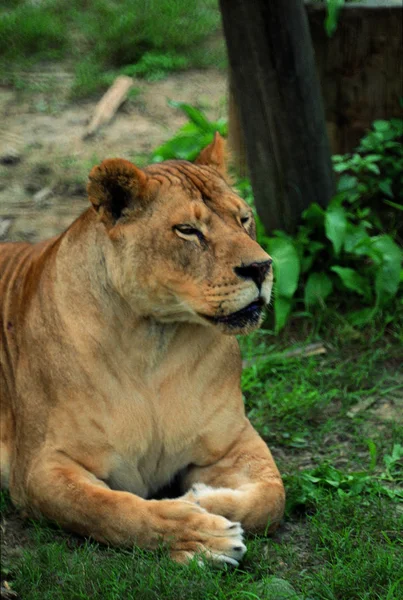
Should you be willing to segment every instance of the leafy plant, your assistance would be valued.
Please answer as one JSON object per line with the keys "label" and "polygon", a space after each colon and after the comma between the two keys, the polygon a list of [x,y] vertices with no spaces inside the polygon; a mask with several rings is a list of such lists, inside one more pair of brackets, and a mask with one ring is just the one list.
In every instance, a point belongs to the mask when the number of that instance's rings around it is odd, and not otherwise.
{"label": "leafy plant", "polygon": [[325,21],[325,28],[327,33],[329,37],[336,31],[339,13],[341,8],[345,5],[345,0],[326,0],[327,15]]}
{"label": "leafy plant", "polygon": [[224,136],[227,132],[227,124],[225,119],[220,119],[214,122],[208,120],[202,111],[191,105],[181,102],[169,101],[170,106],[181,109],[189,118],[189,122],[182,126],[175,135],[175,136],[154,151],[152,155],[152,160],[156,162],[171,159],[194,160],[202,149],[212,141],[215,132],[217,131]]}
{"label": "leafy plant", "polygon": [[400,232],[402,231],[401,214],[403,210],[402,198],[403,182],[403,119],[392,119],[388,120],[376,120],[373,124],[373,128],[362,139],[355,153],[342,156],[338,155],[333,157],[335,171],[341,175],[339,183],[339,191],[350,204],[355,203],[362,211],[359,216],[365,220],[369,209],[375,209],[378,214],[372,216],[375,226],[380,230],[387,229],[391,231],[397,230],[400,220]]}
{"label": "leafy plant", "polygon": [[326,209],[314,203],[302,214],[302,222],[294,238],[277,230],[271,238],[259,228],[259,241],[273,256],[276,273],[276,284],[274,300],[276,331],[281,330],[293,308],[303,301],[307,312],[311,312],[317,308],[324,308],[327,301],[339,299],[339,306],[347,298],[365,305],[347,316],[352,325],[362,326],[371,320],[395,298],[402,280],[402,252],[400,246],[402,205],[399,196],[403,187],[403,121],[398,118],[388,121],[375,121],[373,128],[362,140],[355,153],[333,157],[335,171],[341,175],[338,184],[338,192]]}
{"label": "leafy plant", "polygon": [[288,490],[287,509],[289,513],[301,507],[308,508],[314,507],[317,503],[323,500],[324,494],[335,493],[341,497],[348,496],[383,495],[394,501],[403,502],[403,493],[401,486],[403,471],[399,465],[403,457],[403,447],[399,444],[394,444],[391,455],[385,455],[384,460],[386,470],[377,476],[373,471],[374,464],[372,462],[370,471],[363,471],[346,473],[326,462],[313,469],[305,470],[296,474],[286,476],[285,480]]}
{"label": "leafy plant", "polygon": [[150,81],[156,81],[166,76],[169,72],[186,69],[189,65],[189,60],[184,56],[173,53],[166,52],[164,53],[150,51],[145,53],[138,62],[132,65],[128,65],[121,70],[121,73],[131,76],[143,77]]}
{"label": "leafy plant", "polygon": [[344,5],[347,0],[318,0],[325,2],[326,6],[326,16],[324,24],[327,35],[330,37],[334,34],[337,28],[338,20],[340,11]]}

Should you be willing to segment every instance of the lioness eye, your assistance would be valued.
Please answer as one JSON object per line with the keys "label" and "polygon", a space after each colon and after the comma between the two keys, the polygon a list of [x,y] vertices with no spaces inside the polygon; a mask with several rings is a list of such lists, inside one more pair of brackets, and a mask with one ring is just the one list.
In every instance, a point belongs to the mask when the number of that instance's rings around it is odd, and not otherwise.
{"label": "lioness eye", "polygon": [[197,235],[197,233],[200,233],[199,230],[190,226],[184,225],[178,225],[174,227],[176,230],[186,235]]}
{"label": "lioness eye", "polygon": [[200,240],[204,240],[204,236],[200,230],[194,227],[187,225],[177,225],[172,228],[175,230],[179,233],[185,236],[195,236]]}
{"label": "lioness eye", "polygon": [[249,215],[247,216],[241,217],[240,220],[242,225],[244,225],[248,223],[250,219]]}

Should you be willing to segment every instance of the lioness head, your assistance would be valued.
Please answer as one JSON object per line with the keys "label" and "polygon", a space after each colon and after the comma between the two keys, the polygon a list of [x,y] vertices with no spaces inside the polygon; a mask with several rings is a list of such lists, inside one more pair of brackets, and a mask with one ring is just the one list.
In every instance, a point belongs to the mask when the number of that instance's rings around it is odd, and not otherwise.
{"label": "lioness head", "polygon": [[214,141],[204,149],[194,163],[180,160],[174,160],[152,165],[142,170],[123,159],[108,159],[92,169],[89,178],[88,195],[107,238],[106,262],[109,279],[119,293],[139,315],[152,317],[161,322],[190,322],[218,327],[222,332],[232,334],[246,333],[260,325],[264,306],[269,303],[273,278],[270,257],[255,240],[255,225],[251,209],[228,185],[225,176],[223,139],[216,133]]}

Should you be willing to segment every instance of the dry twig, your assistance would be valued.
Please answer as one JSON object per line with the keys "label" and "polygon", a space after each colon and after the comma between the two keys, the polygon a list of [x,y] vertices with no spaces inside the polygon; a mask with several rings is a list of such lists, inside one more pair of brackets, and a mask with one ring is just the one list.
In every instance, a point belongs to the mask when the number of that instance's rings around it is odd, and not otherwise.
{"label": "dry twig", "polygon": [[104,95],[97,105],[93,116],[83,135],[83,139],[86,139],[94,135],[99,128],[107,123],[112,119],[119,107],[126,98],[133,84],[133,78],[126,76],[118,76],[113,84]]}

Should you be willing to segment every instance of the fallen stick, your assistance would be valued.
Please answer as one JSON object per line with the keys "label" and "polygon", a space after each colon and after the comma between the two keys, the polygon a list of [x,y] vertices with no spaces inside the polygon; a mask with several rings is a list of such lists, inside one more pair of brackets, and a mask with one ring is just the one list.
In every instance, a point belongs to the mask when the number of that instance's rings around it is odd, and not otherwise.
{"label": "fallen stick", "polygon": [[126,76],[119,76],[104,95],[97,105],[92,118],[83,135],[83,139],[86,139],[94,135],[99,128],[110,121],[120,106],[126,98],[133,84],[133,78]]}
{"label": "fallen stick", "polygon": [[346,413],[349,418],[353,418],[359,413],[371,407],[378,399],[376,396],[371,396],[359,402],[354,406]]}
{"label": "fallen stick", "polygon": [[[316,343],[312,343],[302,347],[295,348],[291,350],[273,354],[271,357],[273,363],[280,360],[298,357],[307,357],[316,355],[325,354],[327,351],[325,347],[320,341]],[[257,363],[261,360],[266,360],[266,357],[261,357],[257,357],[249,360],[244,360],[242,363],[242,367],[245,368],[249,367]]]}
{"label": "fallen stick", "polygon": [[319,343],[312,343],[302,347],[287,351],[284,354],[284,358],[288,358],[300,356],[311,356],[326,353],[326,349],[322,343],[318,342]]}

